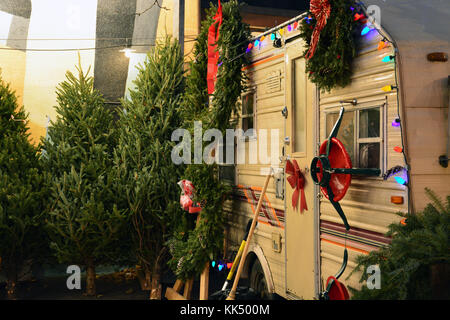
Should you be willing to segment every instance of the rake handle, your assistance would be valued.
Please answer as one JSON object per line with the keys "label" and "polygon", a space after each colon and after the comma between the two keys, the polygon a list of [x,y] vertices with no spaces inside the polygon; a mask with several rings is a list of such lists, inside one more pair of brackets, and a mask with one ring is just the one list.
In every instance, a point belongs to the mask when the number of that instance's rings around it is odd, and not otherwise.
{"label": "rake handle", "polygon": [[271,171],[267,176],[260,197],[258,201],[257,207],[254,213],[252,224],[246,240],[245,246],[242,255],[233,285],[228,296],[226,300],[234,300],[235,298],[237,286],[244,266],[249,246],[257,221],[262,204],[268,185],[271,175]]}

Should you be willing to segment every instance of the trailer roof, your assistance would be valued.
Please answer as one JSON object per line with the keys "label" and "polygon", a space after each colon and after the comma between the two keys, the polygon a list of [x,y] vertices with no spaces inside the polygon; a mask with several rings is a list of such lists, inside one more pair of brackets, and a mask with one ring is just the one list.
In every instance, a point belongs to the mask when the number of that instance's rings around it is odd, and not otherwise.
{"label": "trailer roof", "polygon": [[397,41],[417,42],[420,41],[445,41],[450,42],[450,0],[371,0],[362,2],[367,6],[372,5],[377,5],[380,9],[381,26]]}

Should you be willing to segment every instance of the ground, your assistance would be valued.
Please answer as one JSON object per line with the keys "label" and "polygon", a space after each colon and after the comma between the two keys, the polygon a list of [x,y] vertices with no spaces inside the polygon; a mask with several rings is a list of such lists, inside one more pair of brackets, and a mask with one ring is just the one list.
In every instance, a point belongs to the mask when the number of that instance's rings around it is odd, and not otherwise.
{"label": "ground", "polygon": [[[18,287],[18,299],[29,300],[145,300],[149,298],[149,291],[142,291],[138,280],[130,272],[123,271],[115,273],[103,274],[96,279],[97,296],[93,297],[89,297],[84,295],[85,278],[83,276],[81,282],[82,290],[68,290],[66,284],[67,276],[62,275],[58,276],[46,277],[39,280],[21,282]],[[226,278],[227,272],[219,272],[216,270],[210,270],[209,295],[221,289]],[[163,295],[167,286],[172,286],[176,279],[170,274],[166,274],[163,279]],[[197,300],[199,295],[199,279],[196,279],[193,286],[191,299]],[[5,299],[4,283],[0,283],[0,300]],[[243,279],[240,285],[245,283],[245,279]]]}

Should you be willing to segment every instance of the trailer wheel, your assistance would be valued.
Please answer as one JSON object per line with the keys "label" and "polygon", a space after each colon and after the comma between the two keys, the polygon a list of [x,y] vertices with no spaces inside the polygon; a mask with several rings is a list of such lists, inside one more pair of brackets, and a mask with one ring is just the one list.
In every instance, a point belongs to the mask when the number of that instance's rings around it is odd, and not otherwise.
{"label": "trailer wheel", "polygon": [[266,300],[270,300],[271,298],[271,294],[269,294],[267,284],[265,277],[264,272],[260,263],[258,259],[255,259],[255,260],[252,266],[250,276],[250,286],[261,299]]}

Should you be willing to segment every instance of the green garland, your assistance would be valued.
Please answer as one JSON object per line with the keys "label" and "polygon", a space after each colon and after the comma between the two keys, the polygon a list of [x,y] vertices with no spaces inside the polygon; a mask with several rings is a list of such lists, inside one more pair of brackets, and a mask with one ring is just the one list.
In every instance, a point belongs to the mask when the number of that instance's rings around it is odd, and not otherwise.
{"label": "green garland", "polygon": [[[223,12],[223,22],[220,29],[220,36],[218,42],[221,64],[219,68],[214,96],[210,107],[208,100],[206,76],[207,70],[207,45],[208,29],[218,8],[212,6],[207,12],[207,17],[202,23],[202,28],[194,48],[195,60],[191,62],[189,73],[186,80],[186,88],[184,100],[184,127],[193,133],[194,121],[202,121],[202,131],[212,128],[218,129],[225,135],[225,129],[229,128],[232,113],[237,111],[237,102],[244,88],[242,66],[248,62],[244,53],[250,37],[249,25],[244,24],[240,15],[239,3],[235,0],[222,4]],[[219,254],[223,246],[223,237],[226,214],[223,208],[223,204],[231,190],[228,186],[218,180],[218,165],[210,164],[188,164],[183,178],[192,181],[196,189],[196,201],[204,204],[198,225],[189,229],[178,230],[168,243],[172,257],[168,264],[179,279],[186,280],[201,273],[207,263]],[[203,147],[208,144],[203,141]]]}
{"label": "green garland", "polygon": [[[344,87],[351,82],[352,70],[352,62],[356,55],[359,36],[357,30],[360,26],[359,22],[354,20],[354,16],[356,9],[352,10],[351,7],[356,8],[354,1],[342,0],[329,0],[331,5],[331,13],[324,28],[320,34],[320,38],[314,56],[310,59],[306,61],[306,68],[310,81],[314,83],[323,91],[329,91],[337,86]],[[311,37],[316,24],[314,17],[309,11],[307,17],[300,22],[300,35],[306,43],[305,56],[310,47]]]}

